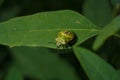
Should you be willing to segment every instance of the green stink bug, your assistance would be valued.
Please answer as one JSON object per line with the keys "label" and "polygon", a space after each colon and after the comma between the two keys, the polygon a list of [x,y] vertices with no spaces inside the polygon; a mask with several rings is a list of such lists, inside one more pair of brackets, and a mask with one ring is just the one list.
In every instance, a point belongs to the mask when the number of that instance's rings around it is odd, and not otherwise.
{"label": "green stink bug", "polygon": [[60,31],[57,35],[56,39],[55,37],[56,42],[56,46],[59,48],[61,45],[64,49],[65,48],[69,46],[73,46],[71,45],[72,41],[74,41],[76,37],[76,36],[74,32],[67,30],[63,30],[65,31]]}

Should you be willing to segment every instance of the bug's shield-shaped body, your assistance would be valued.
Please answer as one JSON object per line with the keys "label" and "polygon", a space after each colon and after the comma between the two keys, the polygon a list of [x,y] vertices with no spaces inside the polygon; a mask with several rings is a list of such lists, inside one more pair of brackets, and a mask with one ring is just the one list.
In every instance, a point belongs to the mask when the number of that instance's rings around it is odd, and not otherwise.
{"label": "bug's shield-shaped body", "polygon": [[55,40],[56,40],[56,46],[59,48],[61,45],[64,49],[64,47],[68,47],[67,46],[71,40],[73,40],[75,36],[74,32],[65,30],[66,31],[60,31],[57,36]]}

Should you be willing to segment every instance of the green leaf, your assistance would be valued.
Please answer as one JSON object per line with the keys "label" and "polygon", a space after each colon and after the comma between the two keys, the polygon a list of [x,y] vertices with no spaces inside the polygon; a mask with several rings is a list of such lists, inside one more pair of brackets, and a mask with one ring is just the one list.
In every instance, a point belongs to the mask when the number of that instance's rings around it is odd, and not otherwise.
{"label": "green leaf", "polygon": [[116,80],[120,79],[120,70],[117,70],[116,73],[117,74],[113,76],[115,77],[114,80]]}
{"label": "green leaf", "polygon": [[61,10],[63,11],[58,11],[48,12],[38,13],[33,15],[16,18],[10,20],[6,22],[0,23],[0,43],[3,44],[11,46],[11,47],[16,46],[38,46],[56,48],[55,41],[56,36],[59,31],[64,30],[71,30],[76,33],[76,34],[78,37],[78,42],[75,44],[79,44],[91,37],[95,35],[98,31],[99,30],[97,26],[92,23],[87,19],[78,13],[73,11],[67,10]]}
{"label": "green leaf", "polygon": [[83,13],[87,18],[91,20],[97,25],[101,27],[102,27],[110,22],[112,18],[112,13],[111,8],[109,2],[109,0],[97,0],[99,1],[93,0],[85,0],[83,7]]}
{"label": "green leaf", "polygon": [[114,74],[115,76],[115,71],[113,67],[112,67],[102,59],[92,52],[86,49],[77,47],[74,47],[74,51],[77,58],[81,64],[86,73],[90,79],[91,80],[115,80],[114,77],[115,79]]}
{"label": "green leaf", "polygon": [[118,16],[118,17],[114,19],[111,23],[104,27],[99,33],[99,34],[96,39],[93,47],[96,51],[103,43],[104,43],[107,38],[113,35],[118,31],[120,30],[120,16]]}
{"label": "green leaf", "polygon": [[12,66],[9,71],[5,80],[24,80],[23,77],[23,75],[19,72],[21,71],[17,70],[15,66]]}
{"label": "green leaf", "polygon": [[[18,69],[25,75],[27,75],[29,77],[37,78],[41,80],[50,80],[48,79],[53,80],[78,80],[78,76],[76,74],[74,67],[73,67],[67,62],[65,60],[60,58],[60,55],[56,53],[56,50],[55,52],[50,50],[46,48],[34,47],[16,47],[12,48],[13,53],[12,54],[14,58],[14,60]],[[79,80],[81,80],[80,78]]]}
{"label": "green leaf", "polygon": [[119,71],[118,69],[116,73],[119,75],[120,75],[120,68]]}

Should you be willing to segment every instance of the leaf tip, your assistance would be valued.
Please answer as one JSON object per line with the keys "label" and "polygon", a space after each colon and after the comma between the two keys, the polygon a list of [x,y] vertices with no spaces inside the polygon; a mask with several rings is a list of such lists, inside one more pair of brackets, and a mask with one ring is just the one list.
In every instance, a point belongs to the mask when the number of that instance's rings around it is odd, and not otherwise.
{"label": "leaf tip", "polygon": [[97,40],[99,39],[97,38],[94,43],[93,46],[93,50],[97,51],[102,45],[102,44],[105,42],[101,40]]}

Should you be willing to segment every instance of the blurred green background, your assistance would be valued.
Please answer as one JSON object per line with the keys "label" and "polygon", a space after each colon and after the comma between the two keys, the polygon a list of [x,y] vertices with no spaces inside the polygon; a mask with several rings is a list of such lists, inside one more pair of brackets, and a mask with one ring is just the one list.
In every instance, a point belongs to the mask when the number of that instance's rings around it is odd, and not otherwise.
{"label": "blurred green background", "polygon": [[[30,15],[36,13],[48,11],[52,11],[68,9],[76,11],[82,14],[92,21],[94,23],[100,27],[104,27],[107,24],[115,17],[120,13],[119,5],[120,1],[118,0],[0,0],[0,22],[2,22],[10,19],[15,17],[22,16]],[[120,42],[119,38],[113,36],[111,37],[110,37],[102,47],[97,51],[95,52],[108,62],[114,66],[114,68],[119,69],[120,69],[120,50]],[[0,47],[0,56],[2,55],[2,58],[0,57],[0,68],[1,74],[4,73],[4,69],[6,70],[4,65],[6,65],[9,60],[10,56],[9,58],[9,52],[7,52],[7,47],[6,47],[2,45]],[[66,55],[61,54],[60,56],[61,56],[66,59],[70,60],[72,58],[71,62],[72,62],[71,64],[75,66],[77,72],[78,66],[79,68],[80,66],[76,59],[75,56],[70,54],[71,55],[65,54]],[[79,46],[82,46],[88,48],[92,50],[92,48],[93,42],[95,38],[91,38]],[[86,77],[85,73],[81,75],[85,76],[84,78],[86,78]],[[81,72],[85,72],[82,69],[81,69]],[[0,80],[1,78],[2,75],[0,75]],[[4,54],[4,53],[8,53],[8,54]],[[75,62],[76,60],[76,64]]]}

